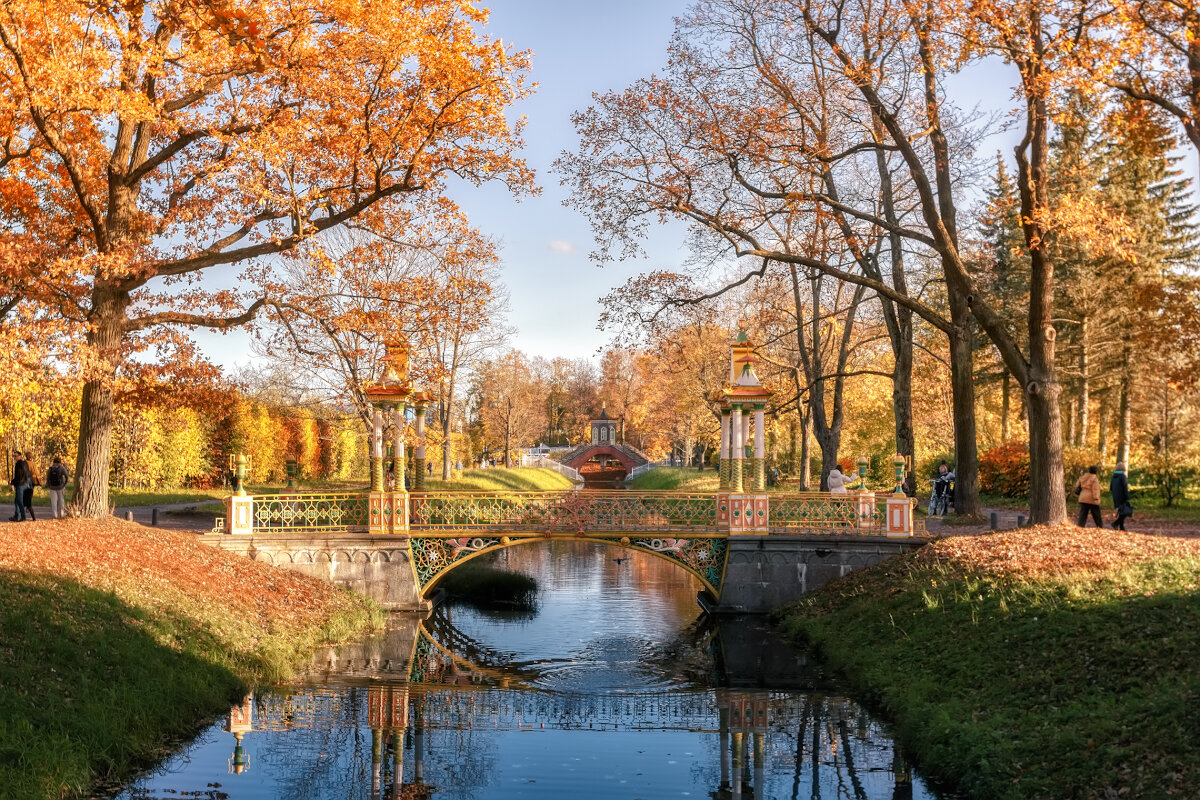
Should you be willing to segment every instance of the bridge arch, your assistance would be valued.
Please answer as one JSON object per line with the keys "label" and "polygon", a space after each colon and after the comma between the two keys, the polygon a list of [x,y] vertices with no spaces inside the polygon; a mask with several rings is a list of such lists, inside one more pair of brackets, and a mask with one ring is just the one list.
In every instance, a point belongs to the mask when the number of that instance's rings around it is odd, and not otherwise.
{"label": "bridge arch", "polygon": [[449,573],[463,564],[485,554],[532,543],[554,541],[578,541],[595,542],[634,552],[645,553],[668,561],[690,573],[700,581],[703,587],[715,596],[719,596],[726,563],[728,547],[726,539],[719,536],[671,537],[628,534],[566,535],[427,537],[412,536],[413,567],[419,595],[427,600],[439,582]]}

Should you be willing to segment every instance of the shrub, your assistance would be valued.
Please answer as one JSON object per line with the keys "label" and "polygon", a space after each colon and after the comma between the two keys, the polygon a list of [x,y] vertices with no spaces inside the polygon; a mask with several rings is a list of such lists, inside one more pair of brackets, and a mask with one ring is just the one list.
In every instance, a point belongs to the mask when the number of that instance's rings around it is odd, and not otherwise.
{"label": "shrub", "polygon": [[1027,497],[1029,492],[1029,453],[1027,443],[1016,441],[1010,441],[984,452],[979,460],[978,469],[980,489],[983,493],[1006,497]]}

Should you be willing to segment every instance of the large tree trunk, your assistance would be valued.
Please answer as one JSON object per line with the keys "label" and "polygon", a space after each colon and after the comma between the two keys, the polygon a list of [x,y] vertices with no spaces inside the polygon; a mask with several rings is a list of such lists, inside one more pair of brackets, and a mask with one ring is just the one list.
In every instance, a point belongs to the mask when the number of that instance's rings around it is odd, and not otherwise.
{"label": "large tree trunk", "polygon": [[800,478],[800,489],[808,492],[811,488],[811,458],[809,429],[810,411],[805,411],[800,418],[800,436],[801,440],[800,457],[801,461]]}
{"label": "large tree trunk", "polygon": [[[893,406],[897,452],[906,457],[915,467],[915,437],[912,413],[912,373],[913,361],[912,312],[906,308],[897,308],[897,315],[900,326],[900,337],[894,348],[895,363],[893,373]],[[916,494],[915,469],[909,472],[904,483],[905,492],[911,496]]]}
{"label": "large tree trunk", "polygon": [[1108,426],[1110,411],[1108,404],[1109,397],[1111,390],[1107,390],[1100,394],[1099,399],[1097,412],[1098,418],[1098,447],[1100,458],[1102,464],[1107,464],[1108,458],[1108,441],[1109,437]]}
{"label": "large tree trunk", "polygon": [[1127,369],[1123,371],[1120,389],[1119,408],[1119,426],[1117,460],[1129,466],[1129,457],[1131,442],[1131,417],[1130,378]]}
{"label": "large tree trunk", "polygon": [[1086,447],[1088,442],[1089,411],[1090,397],[1090,374],[1089,343],[1090,329],[1088,316],[1084,315],[1081,321],[1080,340],[1080,389],[1078,401],[1078,426],[1077,433],[1073,440],[1076,447]]}
{"label": "large tree trunk", "polygon": [[979,498],[973,358],[972,318],[965,298],[954,289],[948,291],[948,296],[954,332],[950,339],[950,357],[955,450],[955,513],[962,516],[977,516],[982,513]]}
{"label": "large tree trunk", "polygon": [[121,343],[126,312],[130,301],[128,294],[100,284],[93,291],[93,310],[86,339],[88,346],[98,365],[83,387],[79,438],[76,462],[76,479],[72,505],[75,514],[85,517],[101,517],[110,514],[109,493],[109,477],[115,402],[112,382],[121,356]]}
{"label": "large tree trunk", "polygon": [[1001,442],[1007,442],[1010,437],[1009,418],[1010,420],[1010,408],[1011,376],[1006,368],[1003,375],[1002,384],[1001,430]]}
{"label": "large tree trunk", "polygon": [[[1032,523],[1066,524],[1064,469],[1062,454],[1062,425],[1059,401],[1060,385],[1051,380],[1038,381],[1035,376],[1026,394],[1031,435],[1030,440],[1030,513]],[[1031,378],[1039,373],[1031,369]]]}
{"label": "large tree trunk", "polygon": [[1033,55],[1020,65],[1026,100],[1027,127],[1025,138],[1014,150],[1018,166],[1022,227],[1030,259],[1030,292],[1028,322],[1029,360],[1024,390],[1028,414],[1030,450],[1030,515],[1032,524],[1066,524],[1062,426],[1060,402],[1061,387],[1056,372],[1055,351],[1056,331],[1053,325],[1054,265],[1048,253],[1047,211],[1050,207],[1047,180],[1049,110],[1044,79],[1044,63],[1039,59],[1044,43],[1040,12],[1035,9],[1030,16],[1029,36],[1035,47]]}

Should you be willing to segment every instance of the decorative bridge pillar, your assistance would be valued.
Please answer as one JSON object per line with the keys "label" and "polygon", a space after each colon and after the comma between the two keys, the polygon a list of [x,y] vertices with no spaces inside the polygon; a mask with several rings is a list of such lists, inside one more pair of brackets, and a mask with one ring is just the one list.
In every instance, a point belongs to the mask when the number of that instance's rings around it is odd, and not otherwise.
{"label": "decorative bridge pillar", "polygon": [[718,406],[721,417],[721,446],[720,491],[718,495],[719,520],[733,533],[765,533],[769,519],[767,497],[765,493],[765,408],[773,393],[760,382],[753,366],[760,360],[753,354],[754,346],[744,330],[739,332],[731,346],[729,382],[709,397]]}
{"label": "decorative bridge pillar", "polygon": [[904,474],[909,462],[907,457],[898,453],[893,458],[893,464],[896,475],[896,484],[895,491],[887,500],[887,524],[886,535],[891,538],[900,538],[911,537],[914,532],[914,512],[915,498],[909,498],[903,491]]}
{"label": "decorative bridge pillar", "polygon": [[[368,530],[374,534],[405,533],[409,526],[408,494],[405,489],[405,406],[409,400],[424,401],[424,395],[413,392],[408,377],[409,350],[403,341],[394,341],[387,344],[383,371],[378,382],[365,388],[364,394],[372,409],[371,458],[371,486],[368,505]],[[392,439],[391,486],[385,475],[384,440],[384,409],[392,420]]]}
{"label": "decorative bridge pillar", "polygon": [[856,493],[858,528],[874,528],[875,503],[876,499],[874,493],[867,488],[866,479],[866,473],[869,466],[869,460],[866,455],[860,455],[857,464],[859,480],[859,488]]}

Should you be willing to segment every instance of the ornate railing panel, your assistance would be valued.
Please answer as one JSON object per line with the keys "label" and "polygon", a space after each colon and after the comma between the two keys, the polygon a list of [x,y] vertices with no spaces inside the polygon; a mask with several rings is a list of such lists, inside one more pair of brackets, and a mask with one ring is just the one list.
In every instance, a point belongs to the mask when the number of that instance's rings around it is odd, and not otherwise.
{"label": "ornate railing panel", "polygon": [[607,492],[580,492],[499,494],[482,493],[446,494],[411,494],[410,499],[410,528],[414,531],[448,529],[466,529],[551,532],[583,532],[595,530],[715,532],[717,523],[716,498],[714,494]]}
{"label": "ornate railing panel", "polygon": [[836,494],[813,492],[790,494],[770,494],[770,528],[774,530],[825,530],[836,529],[839,534],[853,534],[857,532],[868,535],[877,535],[885,525],[886,517],[885,507],[874,497],[871,502],[872,513],[864,526],[859,517],[859,497],[854,494]]}
{"label": "ornate railing panel", "polygon": [[368,517],[369,495],[362,492],[345,492],[347,493],[262,495],[253,497],[254,529],[261,532],[320,531],[355,531],[368,529]]}

